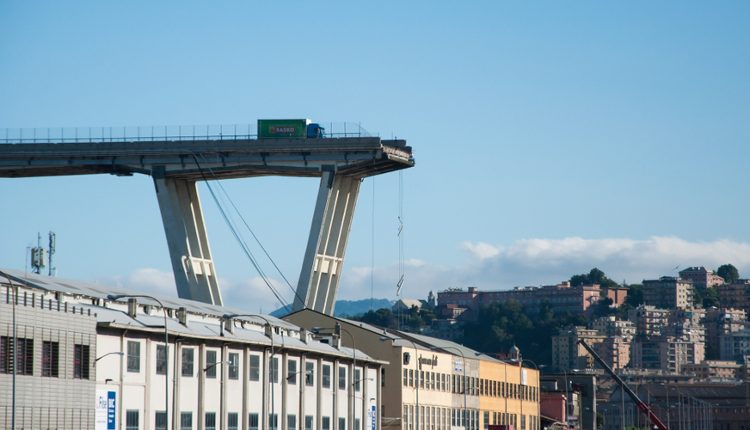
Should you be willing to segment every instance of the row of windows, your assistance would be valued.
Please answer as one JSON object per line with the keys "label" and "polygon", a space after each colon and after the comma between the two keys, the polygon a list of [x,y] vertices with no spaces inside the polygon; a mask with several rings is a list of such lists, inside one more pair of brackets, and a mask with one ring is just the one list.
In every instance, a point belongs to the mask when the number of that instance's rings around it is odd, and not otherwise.
{"label": "row of windows", "polygon": [[[140,430],[140,410],[126,410],[125,419],[125,430]],[[181,412],[179,419],[179,430],[193,430],[194,426],[192,412]],[[217,430],[217,425],[216,412],[206,412],[204,418],[204,430]],[[167,414],[163,411],[157,411],[154,416],[156,430],[167,430]],[[227,415],[227,430],[239,430],[239,414],[235,412],[229,412]],[[260,418],[258,413],[250,413],[248,416],[248,430],[259,430],[260,426]],[[298,430],[297,424],[297,415],[290,414],[286,416],[288,430]],[[278,414],[273,413],[268,415],[269,430],[278,430]],[[314,418],[311,414],[304,417],[304,428],[299,430],[314,430]],[[321,430],[331,430],[331,417],[327,416],[323,416],[321,420]],[[338,420],[338,430],[346,430],[346,418],[340,417]],[[361,430],[361,421],[358,417],[355,421],[355,429]]]}
{"label": "row of windows", "polygon": [[[141,353],[141,343],[136,341],[127,341],[127,371],[133,373],[140,373]],[[181,376],[186,377],[191,377],[195,375],[194,365],[195,361],[195,348],[181,348]],[[208,379],[216,378],[217,373],[216,369],[221,363],[217,361],[217,351],[206,350],[206,366],[204,370]],[[260,355],[250,354],[248,362],[248,377],[250,381],[259,381],[261,376],[260,367]],[[234,380],[239,379],[239,353],[229,352],[227,363],[227,378]],[[165,374],[167,367],[167,350],[164,345],[157,345],[156,356],[156,374]],[[298,372],[297,367],[297,361],[290,359],[287,363],[287,380],[289,384],[296,385]],[[306,386],[314,386],[315,362],[306,362],[304,374]],[[275,383],[279,383],[279,357],[272,357],[270,364],[270,380]],[[322,364],[322,388],[331,388],[331,364]],[[339,366],[338,385],[341,390],[347,389],[347,366]],[[361,389],[361,369],[356,369],[353,384],[358,393]]]}
{"label": "row of windows", "polygon": [[[0,373],[13,373],[14,369],[17,375],[34,375],[34,340],[30,338],[16,338],[15,347],[12,337],[0,336]],[[60,351],[59,342],[47,341],[42,341],[41,368],[41,377],[59,377],[59,371]],[[79,379],[90,379],[90,345],[75,344],[72,357],[73,361],[73,377]]]}
{"label": "row of windows", "polygon": [[[448,430],[454,427],[462,427],[472,430],[477,430],[479,426],[479,410],[469,410],[424,406],[419,406],[419,425],[415,425],[417,418],[415,405],[404,405],[403,416],[404,430]],[[504,425],[518,428],[520,420],[520,430],[539,430],[535,420],[533,416],[519,415],[510,413],[483,411],[483,428],[487,430],[490,425]],[[529,423],[528,429],[525,425]]]}
{"label": "row of windows", "polygon": [[469,377],[461,375],[449,374],[419,370],[403,369],[403,386],[415,387],[418,385],[420,389],[429,389],[460,394],[500,397],[528,400],[537,400],[537,389],[526,385],[507,383],[507,382]]}

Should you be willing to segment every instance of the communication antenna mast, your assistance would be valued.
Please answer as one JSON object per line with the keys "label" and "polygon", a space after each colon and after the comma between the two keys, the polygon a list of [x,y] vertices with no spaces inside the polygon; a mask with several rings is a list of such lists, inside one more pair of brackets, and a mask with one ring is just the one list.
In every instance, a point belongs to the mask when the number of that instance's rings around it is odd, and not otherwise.
{"label": "communication antenna mast", "polygon": [[49,235],[49,247],[48,251],[49,255],[48,276],[52,277],[56,275],[56,268],[53,264],[53,257],[55,253],[56,245],[56,234],[50,230]]}
{"label": "communication antenna mast", "polygon": [[32,272],[36,274],[40,274],[42,269],[45,267],[45,249],[41,245],[41,235],[39,232],[38,235],[37,246],[31,249],[31,262]]}

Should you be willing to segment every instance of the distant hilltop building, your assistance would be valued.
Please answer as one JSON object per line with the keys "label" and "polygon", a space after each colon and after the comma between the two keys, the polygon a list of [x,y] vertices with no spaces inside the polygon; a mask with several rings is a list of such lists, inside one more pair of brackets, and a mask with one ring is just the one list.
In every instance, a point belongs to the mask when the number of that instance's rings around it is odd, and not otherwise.
{"label": "distant hilltop building", "polygon": [[516,287],[510,290],[498,291],[480,291],[475,287],[469,287],[465,290],[456,288],[447,289],[438,293],[437,303],[439,307],[452,307],[464,308],[471,311],[475,316],[480,308],[492,303],[514,301],[532,310],[538,309],[541,304],[546,303],[550,306],[553,312],[559,314],[563,313],[584,314],[594,305],[604,298],[612,299],[612,306],[616,307],[624,303],[627,295],[627,288],[615,288],[603,289],[597,284],[589,285],[571,286],[570,282],[566,281],[559,284],[539,287]]}
{"label": "distant hilltop building", "polygon": [[392,307],[392,312],[407,311],[415,307],[418,310],[422,308],[423,304],[422,300],[414,299],[398,299]]}
{"label": "distant hilltop building", "polygon": [[728,284],[721,285],[718,289],[719,300],[723,307],[750,310],[750,280],[744,279],[740,279],[735,282]]}
{"label": "distant hilltop building", "polygon": [[693,307],[693,296],[694,294],[692,281],[675,277],[664,276],[656,280],[643,280],[643,298],[644,304],[654,306],[658,308],[670,309],[678,308],[685,309]]}
{"label": "distant hilltop building", "polygon": [[709,287],[713,287],[723,285],[725,282],[723,278],[717,275],[712,271],[707,269],[703,266],[698,266],[694,267],[689,267],[679,272],[679,277],[682,279],[691,281],[694,287],[700,290],[704,290]]}

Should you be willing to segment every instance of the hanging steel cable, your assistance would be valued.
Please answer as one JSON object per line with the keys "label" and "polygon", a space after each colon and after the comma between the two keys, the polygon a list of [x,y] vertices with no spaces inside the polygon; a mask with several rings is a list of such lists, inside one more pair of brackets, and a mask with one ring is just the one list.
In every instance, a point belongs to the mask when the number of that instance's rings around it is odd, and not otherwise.
{"label": "hanging steel cable", "polygon": [[213,199],[217,206],[222,217],[233,235],[248,259],[261,277],[263,281],[275,297],[287,311],[291,310],[290,304],[285,300],[271,282],[258,262],[256,258],[246,242],[242,238],[238,232],[234,223],[224,208],[224,206],[206,177],[203,168],[194,153],[193,156],[194,160],[206,184]]}

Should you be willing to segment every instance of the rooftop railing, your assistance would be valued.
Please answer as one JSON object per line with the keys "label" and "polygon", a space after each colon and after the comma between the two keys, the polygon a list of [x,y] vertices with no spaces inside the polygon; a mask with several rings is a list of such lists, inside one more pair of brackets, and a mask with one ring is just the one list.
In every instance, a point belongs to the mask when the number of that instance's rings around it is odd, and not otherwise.
{"label": "rooftop railing", "polygon": [[[86,127],[32,128],[0,129],[0,144],[28,144],[43,143],[47,144],[68,143],[95,143],[165,141],[169,142],[194,141],[245,140],[257,139],[257,126],[253,124],[231,124],[227,125],[145,126],[107,127]],[[324,138],[334,138],[377,137],[361,127],[360,123],[344,122],[318,123],[325,128]]]}

